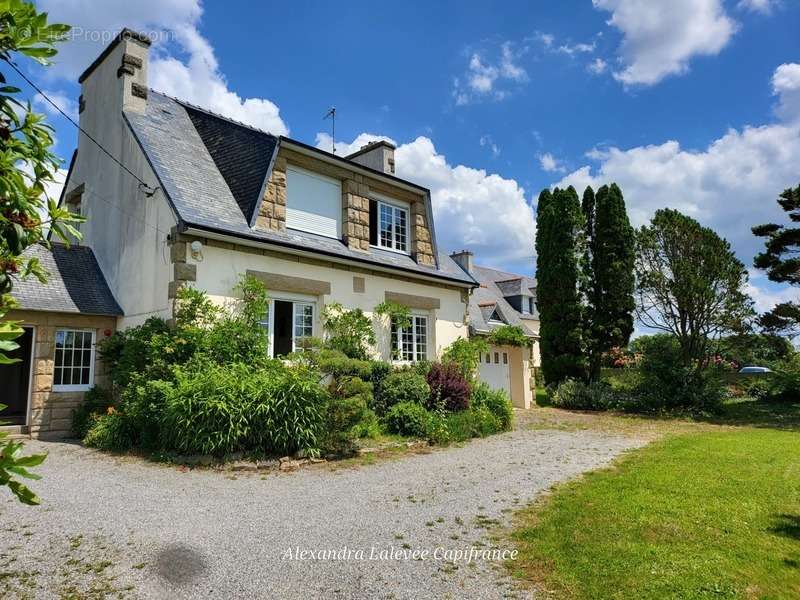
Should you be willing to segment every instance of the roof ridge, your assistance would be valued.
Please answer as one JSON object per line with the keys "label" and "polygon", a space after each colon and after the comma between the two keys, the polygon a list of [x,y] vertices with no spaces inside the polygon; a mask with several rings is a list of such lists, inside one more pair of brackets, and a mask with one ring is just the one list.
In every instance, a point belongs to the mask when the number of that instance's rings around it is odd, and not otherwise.
{"label": "roof ridge", "polygon": [[194,104],[186,100],[181,99],[161,91],[150,88],[151,91],[155,93],[170,99],[182,105],[182,106],[191,108],[228,122],[232,124],[237,125],[255,132],[271,136],[278,139],[281,136],[237,120],[199,105]]}

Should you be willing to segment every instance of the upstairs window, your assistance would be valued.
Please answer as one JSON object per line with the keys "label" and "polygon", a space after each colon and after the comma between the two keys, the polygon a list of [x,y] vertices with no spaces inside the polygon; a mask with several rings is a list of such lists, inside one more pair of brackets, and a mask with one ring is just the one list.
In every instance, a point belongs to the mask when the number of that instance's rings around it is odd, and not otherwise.
{"label": "upstairs window", "polygon": [[406,362],[415,362],[427,360],[427,317],[423,316],[413,315],[410,318],[410,327],[398,327],[397,323],[393,321],[391,327],[391,333],[392,355],[393,359]]}
{"label": "upstairs window", "polygon": [[409,213],[408,208],[387,202],[372,199],[370,203],[370,244],[377,247],[407,253],[408,249],[408,229]]}
{"label": "upstairs window", "polygon": [[293,166],[288,166],[286,173],[286,228],[308,232],[332,238],[341,238],[342,199],[341,184],[338,180]]}

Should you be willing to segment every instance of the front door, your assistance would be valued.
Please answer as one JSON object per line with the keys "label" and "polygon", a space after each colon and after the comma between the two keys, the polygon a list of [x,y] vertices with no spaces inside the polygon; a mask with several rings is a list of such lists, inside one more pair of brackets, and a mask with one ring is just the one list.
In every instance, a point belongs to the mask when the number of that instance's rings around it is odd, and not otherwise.
{"label": "front door", "polygon": [[8,357],[19,359],[19,361],[8,365],[0,365],[0,404],[6,405],[5,409],[0,410],[0,422],[7,424],[24,425],[27,419],[31,371],[31,359],[33,340],[33,328],[25,327],[23,335],[15,340],[19,344],[19,348],[11,352],[6,353]]}
{"label": "front door", "polygon": [[489,352],[483,353],[481,357],[478,371],[480,380],[487,384],[490,388],[498,390],[503,390],[510,396],[511,391],[510,386],[510,376],[507,351],[492,348]]}

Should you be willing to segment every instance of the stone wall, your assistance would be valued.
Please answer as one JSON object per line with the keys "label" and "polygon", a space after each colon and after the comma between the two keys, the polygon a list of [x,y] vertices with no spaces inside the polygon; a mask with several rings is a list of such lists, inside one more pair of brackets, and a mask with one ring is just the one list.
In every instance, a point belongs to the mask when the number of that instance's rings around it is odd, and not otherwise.
{"label": "stone wall", "polygon": [[287,162],[285,157],[279,155],[276,159],[269,180],[265,189],[263,200],[256,221],[256,227],[264,230],[285,231],[286,227],[286,170]]}
{"label": "stone wall", "polygon": [[[14,310],[9,313],[8,319],[23,321],[22,325],[35,326],[32,378],[30,393],[30,415],[28,426],[31,437],[56,439],[70,436],[72,411],[83,401],[84,392],[53,392],[55,344],[55,331],[60,328],[95,329],[95,342],[103,339],[108,331],[113,332],[116,327],[116,317],[110,317],[31,311]],[[94,385],[105,385],[109,382],[106,368],[99,356],[95,352],[94,375]]]}

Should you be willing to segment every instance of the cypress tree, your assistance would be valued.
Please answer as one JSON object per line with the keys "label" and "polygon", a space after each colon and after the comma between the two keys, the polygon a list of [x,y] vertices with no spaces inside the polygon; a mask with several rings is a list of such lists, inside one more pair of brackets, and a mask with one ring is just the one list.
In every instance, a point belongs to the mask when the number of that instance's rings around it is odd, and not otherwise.
{"label": "cypress tree", "polygon": [[585,295],[584,333],[589,359],[589,381],[599,381],[602,354],[614,347],[627,345],[633,331],[634,287],[635,234],[628,218],[622,192],[616,184],[601,187],[595,196],[590,187],[585,190],[582,207],[586,224],[586,251],[583,265],[584,269]]}
{"label": "cypress tree", "polygon": [[543,376],[547,385],[555,385],[568,378],[585,378],[585,362],[582,345],[581,303],[578,288],[581,259],[581,248],[580,239],[584,221],[578,196],[571,186],[564,190],[556,188],[552,193],[547,189],[541,192],[537,209],[537,237],[536,241],[537,259],[537,306],[540,317],[540,338]]}

